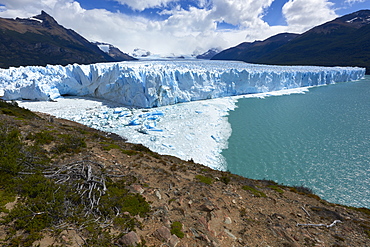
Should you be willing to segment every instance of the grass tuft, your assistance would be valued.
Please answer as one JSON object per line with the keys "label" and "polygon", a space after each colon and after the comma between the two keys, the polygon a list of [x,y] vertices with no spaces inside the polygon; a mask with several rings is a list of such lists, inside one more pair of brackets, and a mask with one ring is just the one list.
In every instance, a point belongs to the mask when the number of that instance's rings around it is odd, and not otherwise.
{"label": "grass tuft", "polygon": [[171,224],[171,234],[173,234],[180,238],[184,238],[184,232],[182,232],[182,223],[178,221],[176,221]]}
{"label": "grass tuft", "polygon": [[199,181],[205,184],[211,185],[213,182],[213,178],[206,176],[200,175],[196,175],[195,178]]}
{"label": "grass tuft", "polygon": [[246,185],[242,186],[242,189],[248,191],[249,191],[254,195],[257,197],[267,197],[265,193],[256,189],[256,188]]}

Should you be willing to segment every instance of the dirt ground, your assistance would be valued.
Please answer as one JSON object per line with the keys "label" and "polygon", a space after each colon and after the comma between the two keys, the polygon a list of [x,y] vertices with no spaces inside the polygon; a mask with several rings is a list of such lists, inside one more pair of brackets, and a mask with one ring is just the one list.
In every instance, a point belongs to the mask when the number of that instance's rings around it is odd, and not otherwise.
{"label": "dirt ground", "polygon": [[[169,156],[164,156],[143,151],[136,152],[131,155],[121,152],[118,148],[106,149],[99,138],[86,138],[87,148],[81,152],[64,159],[71,160],[79,160],[88,159],[103,165],[108,174],[113,177],[133,176],[136,181],[129,188],[132,192],[141,194],[150,204],[151,210],[146,218],[136,217],[143,227],[126,233],[113,244],[117,246],[170,246],[174,247],[217,246],[352,246],[370,246],[370,219],[369,210],[360,210],[327,202],[314,195],[299,191],[299,189],[278,185],[271,181],[262,180],[258,181],[225,172],[216,171],[204,166]],[[114,134],[108,135],[73,122],[54,118],[44,114],[39,114],[42,118],[25,125],[16,122],[24,133],[34,132],[51,126],[62,133],[71,133],[83,130],[107,136],[111,142],[126,150],[130,149],[132,145]],[[66,229],[56,237],[51,237],[46,231],[43,239],[34,244],[42,247],[51,246],[80,246],[84,244],[83,236],[78,235],[75,231]],[[173,222],[181,222],[180,234],[170,233]],[[3,237],[1,233],[5,226],[0,226],[0,239]]]}

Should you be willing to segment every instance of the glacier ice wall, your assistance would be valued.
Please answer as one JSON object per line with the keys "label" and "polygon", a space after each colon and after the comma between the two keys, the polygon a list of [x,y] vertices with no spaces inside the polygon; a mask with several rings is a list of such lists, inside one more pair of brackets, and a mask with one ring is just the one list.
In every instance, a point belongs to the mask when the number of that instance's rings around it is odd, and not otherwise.
{"label": "glacier ice wall", "polygon": [[24,99],[37,100],[52,100],[65,95],[74,96],[87,96],[110,100],[124,105],[147,108],[174,104],[183,102],[255,93],[261,93],[302,87],[313,86],[357,80],[363,78],[366,70],[362,68],[344,67],[288,66],[277,66],[259,65],[228,61],[185,61],[143,61],[81,65],[76,64],[67,66],[49,65],[45,67],[34,66],[5,69],[0,69],[0,88],[3,92],[3,99],[8,100]]}

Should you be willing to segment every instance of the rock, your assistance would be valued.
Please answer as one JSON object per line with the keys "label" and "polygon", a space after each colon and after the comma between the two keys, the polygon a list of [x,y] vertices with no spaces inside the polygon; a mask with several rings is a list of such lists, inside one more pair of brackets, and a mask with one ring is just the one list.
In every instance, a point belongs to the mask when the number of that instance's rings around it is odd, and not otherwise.
{"label": "rock", "polygon": [[274,213],[274,214],[270,217],[275,218],[279,220],[285,219],[285,216],[283,215]]}
{"label": "rock", "polygon": [[234,240],[238,239],[237,238],[236,236],[232,234],[229,230],[225,228],[224,231],[228,236]]}
{"label": "rock", "polygon": [[141,185],[137,184],[132,185],[130,187],[130,191],[134,193],[136,193],[143,194],[144,192],[144,190]]}
{"label": "rock", "polygon": [[180,241],[178,237],[176,235],[172,235],[169,240],[168,243],[170,247],[176,247],[177,245]]}
{"label": "rock", "polygon": [[162,227],[158,229],[153,233],[154,237],[155,237],[159,240],[164,242],[168,242],[171,237],[171,235],[170,231],[167,227],[163,226]]}
{"label": "rock", "polygon": [[171,224],[171,222],[168,217],[164,217],[163,216],[162,221],[166,227],[170,228]]}
{"label": "rock", "polygon": [[200,210],[207,212],[210,212],[216,209],[214,205],[211,203],[207,202],[200,206]]}
{"label": "rock", "polygon": [[231,224],[232,222],[231,218],[229,217],[225,217],[224,222],[226,224]]}
{"label": "rock", "polygon": [[123,246],[135,246],[141,242],[141,241],[135,232],[131,231],[122,237],[118,240],[118,243]]}
{"label": "rock", "polygon": [[156,189],[155,194],[160,201],[162,198],[161,194],[158,189],[157,191]]}
{"label": "rock", "polygon": [[200,238],[200,233],[195,229],[190,227],[189,229],[193,234],[195,238]]}
{"label": "rock", "polygon": [[189,247],[189,245],[185,243],[183,244],[181,244],[176,247]]}

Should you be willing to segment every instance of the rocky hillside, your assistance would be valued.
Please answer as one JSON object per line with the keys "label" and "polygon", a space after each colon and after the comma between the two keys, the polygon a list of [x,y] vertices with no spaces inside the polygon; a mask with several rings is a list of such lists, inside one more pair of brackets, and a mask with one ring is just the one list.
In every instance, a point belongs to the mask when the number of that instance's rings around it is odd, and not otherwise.
{"label": "rocky hillside", "polygon": [[[354,66],[365,67],[368,75],[370,72],[370,10],[362,10],[357,12],[341,17],[313,28],[280,46],[273,49],[266,49],[260,52],[262,48],[257,46],[251,45],[247,46],[242,44],[236,47],[225,50],[211,59],[226,60],[240,60],[246,62],[268,64],[291,65],[311,65],[334,66]],[[271,44],[262,45],[267,48]],[[267,42],[270,38],[262,42]]]}
{"label": "rocky hillside", "polygon": [[252,180],[225,172],[212,170],[204,166],[169,156],[161,156],[140,145],[127,143],[124,139],[113,134],[105,133],[65,120],[54,118],[44,114],[36,114],[18,107],[13,103],[0,102],[0,246],[169,246],[173,247],[206,246],[370,246],[370,210],[354,208],[329,203],[312,194],[308,188],[283,186],[267,180]]}
{"label": "rocky hillside", "polygon": [[117,59],[105,53],[96,46],[71,29],[67,29],[60,25],[48,14],[43,11],[40,15],[25,19],[15,18],[17,19],[10,19],[0,18],[0,68],[6,68],[13,66],[20,66],[37,65],[44,66],[48,64],[57,64],[64,65],[74,63],[85,64],[101,62],[106,62],[128,60],[134,59],[128,55],[126,59],[119,58]]}

